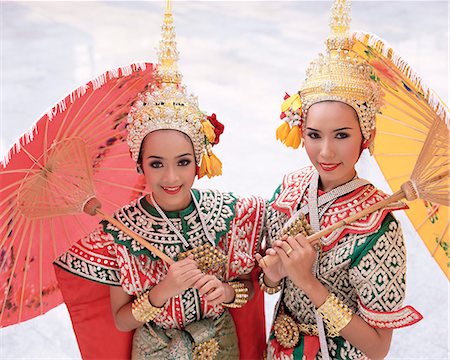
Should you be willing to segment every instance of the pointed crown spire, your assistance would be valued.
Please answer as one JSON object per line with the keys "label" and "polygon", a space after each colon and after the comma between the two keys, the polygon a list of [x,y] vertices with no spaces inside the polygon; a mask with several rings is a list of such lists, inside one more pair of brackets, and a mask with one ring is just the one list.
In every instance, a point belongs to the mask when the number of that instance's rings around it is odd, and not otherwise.
{"label": "pointed crown spire", "polygon": [[351,8],[350,3],[345,0],[334,0],[331,12],[329,24],[331,31],[330,35],[326,42],[328,50],[334,50],[341,49],[350,50],[353,44],[351,40],[349,35],[349,31],[351,19]]}
{"label": "pointed crown spire", "polygon": [[167,0],[161,32],[162,37],[159,43],[158,56],[159,63],[155,73],[155,81],[151,84],[148,92],[139,95],[128,115],[128,136],[127,140],[133,160],[139,163],[142,142],[149,133],[160,130],[175,130],[185,133],[190,139],[193,146],[196,163],[199,167],[198,176],[206,175],[210,177],[221,174],[221,162],[212,152],[211,148],[219,142],[220,135],[223,131],[223,126],[216,118],[215,114],[208,116],[200,110],[197,98],[187,92],[185,87],[181,83],[182,76],[178,69],[178,61],[179,55],[176,44],[171,5],[171,0]]}
{"label": "pointed crown spire", "polygon": [[182,75],[178,70],[178,65],[179,53],[177,49],[176,36],[173,21],[171,2],[170,0],[166,0],[166,5],[163,23],[161,27],[161,33],[162,37],[159,43],[158,57],[159,61],[159,66],[157,72],[157,76],[162,83],[170,83],[181,84]]}

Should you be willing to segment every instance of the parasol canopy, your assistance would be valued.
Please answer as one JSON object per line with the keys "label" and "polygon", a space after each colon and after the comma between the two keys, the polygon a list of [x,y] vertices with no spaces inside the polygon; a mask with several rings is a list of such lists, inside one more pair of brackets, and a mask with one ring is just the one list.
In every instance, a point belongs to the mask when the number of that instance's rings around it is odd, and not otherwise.
{"label": "parasol canopy", "polygon": [[136,172],[135,164],[131,159],[126,141],[127,114],[138,94],[146,91],[153,78],[155,66],[149,63],[134,64],[107,72],[74,91],[56,105],[36,123],[30,132],[22,137],[10,150],[0,169],[0,327],[11,325],[43,314],[63,302],[57,283],[52,264],[53,260],[69,248],[71,244],[93,230],[98,224],[98,219],[81,213],[82,207],[72,204],[84,204],[94,195],[100,200],[106,213],[111,213],[121,205],[139,196],[145,185],[143,177]]}
{"label": "parasol canopy", "polygon": [[437,182],[433,183],[432,188],[419,189],[428,195],[410,203],[406,214],[433,257],[447,277],[450,278],[449,229],[450,215],[449,210],[450,200],[448,193],[450,181],[449,173],[450,165],[449,150],[450,136],[449,123],[450,114],[446,105],[423,81],[406,62],[383,40],[372,34],[359,32],[353,34],[354,44],[352,50],[371,65],[374,71],[373,80],[381,84],[384,95],[382,108],[377,116],[377,131],[375,142],[374,156],[386,180],[393,191],[397,190],[411,177],[425,175],[421,182],[430,184],[438,176],[443,177]]}

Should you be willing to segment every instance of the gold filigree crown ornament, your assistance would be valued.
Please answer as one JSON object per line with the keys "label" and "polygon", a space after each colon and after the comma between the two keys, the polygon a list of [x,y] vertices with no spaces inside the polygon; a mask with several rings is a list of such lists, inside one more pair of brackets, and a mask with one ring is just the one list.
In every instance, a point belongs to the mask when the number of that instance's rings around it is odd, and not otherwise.
{"label": "gold filigree crown ornament", "polygon": [[[292,96],[286,95],[281,108],[282,110],[281,118],[284,122],[277,130],[277,140],[281,141],[288,147],[298,148],[302,141],[302,129],[309,109],[313,104],[324,101],[338,101],[349,105],[355,110],[358,116],[361,130],[364,139],[368,141],[375,126],[375,118],[381,104],[382,93],[379,84],[373,81],[373,69],[367,62],[352,51],[353,41],[349,36],[350,12],[350,6],[345,0],[335,0],[332,9],[330,22],[331,34],[326,43],[326,54],[319,54],[317,59],[311,62],[306,72],[306,78],[300,90]],[[373,141],[369,148],[371,155],[373,151]]]}
{"label": "gold filigree crown ornament", "polygon": [[199,167],[197,174],[199,178],[205,175],[210,177],[222,174],[222,165],[220,161],[211,150],[212,146],[218,143],[224,127],[216,118],[215,114],[208,116],[199,109],[198,100],[194,95],[188,94],[186,88],[181,85],[182,74],[178,71],[177,63],[179,55],[176,46],[175,34],[170,1],[166,1],[166,6],[162,28],[162,40],[160,41],[158,54],[159,62],[155,78],[155,82],[150,85],[149,91],[143,94],[139,94],[138,99],[130,110],[128,117],[128,136],[127,140],[133,160],[138,163],[143,140],[149,133],[159,130],[175,130],[185,133],[190,139],[193,145],[196,163]]}

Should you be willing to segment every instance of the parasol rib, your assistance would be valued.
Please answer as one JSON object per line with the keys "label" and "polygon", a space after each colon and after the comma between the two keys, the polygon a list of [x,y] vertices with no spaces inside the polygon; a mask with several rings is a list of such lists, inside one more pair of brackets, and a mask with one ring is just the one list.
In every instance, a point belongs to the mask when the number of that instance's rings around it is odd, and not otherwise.
{"label": "parasol rib", "polygon": [[410,136],[398,134],[399,133],[395,133],[383,131],[379,131],[378,133],[385,135],[409,140],[422,143],[424,142],[424,139],[415,138]]}
{"label": "parasol rib", "polygon": [[[96,104],[83,118],[87,121],[82,122],[81,121],[77,123],[77,127],[68,126],[64,133],[60,132],[65,128],[65,124],[71,113],[73,107],[70,107],[66,113],[59,128],[59,130],[55,138],[58,139],[63,138],[71,135],[67,134],[79,133],[75,132],[78,130],[81,122],[86,127],[85,123],[92,124],[100,123],[102,122],[97,122],[90,118],[94,112],[102,102],[102,101],[96,103]],[[75,114],[75,116],[71,116],[71,123],[73,123],[73,119],[78,117],[87,104],[91,104],[88,101],[94,93],[93,91],[90,95],[85,97],[85,100],[82,105]],[[110,94],[116,89],[117,84],[111,88],[103,97],[103,99],[107,99]],[[112,105],[116,102],[113,102],[108,105],[109,110],[113,108]],[[140,81],[139,77],[137,77],[135,83]],[[88,127],[88,130],[92,129]],[[90,119],[90,121],[86,120]]]}
{"label": "parasol rib", "polygon": [[128,190],[141,192],[143,190],[141,189],[140,189],[128,186],[115,183],[110,182],[105,180],[99,179],[94,179],[94,182],[99,183],[107,184],[112,186]]}
{"label": "parasol rib", "polygon": [[[109,95],[116,90],[116,85],[110,89],[102,99],[103,100],[96,103],[96,104],[83,119],[84,121],[76,124],[70,123],[77,126],[69,126],[66,130],[62,137],[70,136],[71,133],[76,133],[81,136],[96,133],[98,129],[103,129],[102,123],[98,121],[95,121],[95,117],[99,116],[97,113],[93,119],[92,116],[95,112],[102,104],[103,102],[108,101],[107,109],[113,109],[125,94],[118,96],[111,102],[109,98]],[[76,114],[74,118],[77,118],[84,107],[88,102],[87,100]],[[141,80],[137,77],[134,83],[137,83]],[[129,104],[124,104],[120,107],[129,107]],[[93,127],[87,126],[88,123],[94,125]],[[102,112],[105,114],[105,111]]]}
{"label": "parasol rib", "polygon": [[[23,305],[25,293],[26,285],[26,281],[29,269],[29,267],[26,261],[30,261],[31,252],[31,248],[33,241],[33,237],[28,237],[28,248],[24,266],[24,272],[21,289],[20,301],[19,312],[19,317],[18,315],[19,322],[21,322]],[[31,233],[33,233],[35,226],[35,222],[32,222],[31,227]],[[42,289],[40,287],[39,291],[40,293]]]}
{"label": "parasol rib", "polygon": [[426,137],[427,133],[425,126],[423,130],[413,126],[406,122],[402,121],[401,121],[390,116],[383,114],[379,114],[380,117],[390,121],[390,122],[398,124],[405,128],[406,128],[421,134],[424,135],[424,139]]}
{"label": "parasol rib", "polygon": [[[22,248],[24,239],[29,227],[30,223],[30,219],[26,219],[26,222],[22,234],[17,252],[15,255],[14,263],[11,269],[10,275],[6,289],[4,291],[5,296],[2,308],[0,315],[0,323],[2,322],[2,318],[4,313],[5,313],[5,307],[7,303],[6,298],[7,300],[7,295],[9,294],[13,278],[15,277],[13,275],[15,272]],[[6,258],[9,256],[9,253],[11,249],[13,241],[11,244],[9,248],[7,253],[5,254]],[[3,265],[0,269],[1,272],[3,272]],[[5,264],[5,260],[4,263],[2,264]]]}
{"label": "parasol rib", "polygon": [[40,223],[40,231],[39,238],[40,236],[39,249],[39,287],[41,290],[39,293],[40,314],[44,314],[43,303],[43,294],[42,290],[43,286],[43,263],[44,265],[43,256],[43,245],[44,241],[43,228],[43,219],[39,219]]}

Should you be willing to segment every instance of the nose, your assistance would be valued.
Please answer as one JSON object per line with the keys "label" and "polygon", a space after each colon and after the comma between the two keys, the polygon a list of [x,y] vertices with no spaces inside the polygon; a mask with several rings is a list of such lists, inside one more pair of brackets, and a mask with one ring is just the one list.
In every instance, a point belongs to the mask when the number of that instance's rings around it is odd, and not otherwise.
{"label": "nose", "polygon": [[179,177],[177,169],[175,166],[168,166],[164,169],[166,170],[164,174],[164,181],[169,185],[176,185],[176,184],[179,179]]}
{"label": "nose", "polygon": [[324,139],[324,141],[322,141],[320,150],[320,154],[323,159],[331,159],[335,156],[334,143],[332,139]]}

